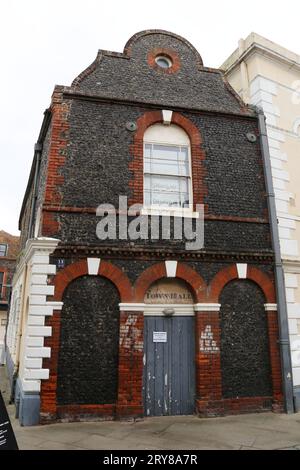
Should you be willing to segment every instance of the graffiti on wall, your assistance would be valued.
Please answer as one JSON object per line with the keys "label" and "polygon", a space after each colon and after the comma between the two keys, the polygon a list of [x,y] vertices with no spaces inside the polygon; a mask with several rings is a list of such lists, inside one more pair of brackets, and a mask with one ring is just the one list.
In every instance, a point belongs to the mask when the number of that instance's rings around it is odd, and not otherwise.
{"label": "graffiti on wall", "polygon": [[200,351],[206,354],[212,354],[220,352],[219,351],[219,347],[218,349],[215,339],[214,341],[211,325],[206,325],[205,330],[201,332],[200,339]]}

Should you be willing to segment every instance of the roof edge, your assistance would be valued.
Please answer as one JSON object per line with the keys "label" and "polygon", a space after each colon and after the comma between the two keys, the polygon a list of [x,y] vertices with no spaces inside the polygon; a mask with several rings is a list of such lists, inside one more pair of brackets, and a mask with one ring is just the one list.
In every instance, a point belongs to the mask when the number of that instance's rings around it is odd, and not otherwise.
{"label": "roof edge", "polygon": [[[18,225],[18,229],[21,230],[21,223],[25,208],[28,196],[30,192],[31,187],[35,172],[35,169],[37,161],[37,155],[38,151],[35,146],[34,155],[28,180],[25,192],[23,199],[19,217]],[[50,108],[47,108],[44,112],[44,116],[36,144],[43,144],[49,126],[51,121],[52,113]]]}

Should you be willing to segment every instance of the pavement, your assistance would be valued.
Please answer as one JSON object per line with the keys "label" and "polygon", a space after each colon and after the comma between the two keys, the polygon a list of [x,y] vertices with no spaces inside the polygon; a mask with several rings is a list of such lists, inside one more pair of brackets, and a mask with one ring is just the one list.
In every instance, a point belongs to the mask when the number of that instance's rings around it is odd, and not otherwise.
{"label": "pavement", "polygon": [[[22,427],[14,416],[15,410],[14,405],[6,404],[20,450],[170,450],[300,450],[300,413],[289,415],[285,414],[265,413],[230,416],[219,418],[199,418],[195,416],[172,416],[147,418],[137,421],[113,421],[61,423],[40,426]],[[0,367],[0,377],[1,393],[7,404],[9,399],[9,390],[5,376],[4,367]]]}

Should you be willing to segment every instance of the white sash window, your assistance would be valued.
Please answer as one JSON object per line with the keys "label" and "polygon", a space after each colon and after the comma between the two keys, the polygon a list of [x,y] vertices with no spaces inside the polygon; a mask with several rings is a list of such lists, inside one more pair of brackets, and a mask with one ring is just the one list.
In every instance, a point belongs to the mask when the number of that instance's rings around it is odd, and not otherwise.
{"label": "white sash window", "polygon": [[182,129],[175,125],[167,126],[160,124],[156,124],[147,129],[144,138],[144,207],[154,209],[178,209],[188,211],[192,211],[192,192],[191,171],[190,144],[188,136]]}

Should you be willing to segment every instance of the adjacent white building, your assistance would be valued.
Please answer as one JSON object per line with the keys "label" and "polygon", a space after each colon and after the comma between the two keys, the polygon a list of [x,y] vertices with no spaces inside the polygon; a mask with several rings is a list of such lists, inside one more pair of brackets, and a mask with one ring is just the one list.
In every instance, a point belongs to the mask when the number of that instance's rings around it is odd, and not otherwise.
{"label": "adjacent white building", "polygon": [[294,389],[297,407],[300,410],[300,56],[252,32],[245,40],[241,38],[237,48],[221,67],[225,71],[227,78],[232,86],[246,102],[259,106],[263,109],[266,116],[274,187],[279,228],[281,251],[285,275],[286,297],[288,313]]}

